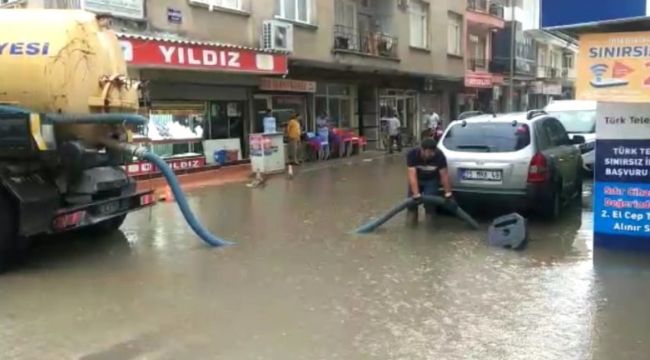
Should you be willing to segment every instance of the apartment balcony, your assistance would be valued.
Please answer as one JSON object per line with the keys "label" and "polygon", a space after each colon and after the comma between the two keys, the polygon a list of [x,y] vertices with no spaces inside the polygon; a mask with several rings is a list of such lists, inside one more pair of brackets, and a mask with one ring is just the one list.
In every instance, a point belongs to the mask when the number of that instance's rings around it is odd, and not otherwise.
{"label": "apartment balcony", "polygon": [[505,27],[504,12],[504,7],[502,2],[497,0],[468,0],[467,5],[467,10],[466,15],[468,26],[482,28],[486,31],[494,29],[502,29]]}
{"label": "apartment balcony", "polygon": [[347,53],[391,59],[398,59],[398,38],[389,34],[382,32],[360,32],[358,29],[341,25],[334,25],[334,39],[333,52],[338,53]]}
{"label": "apartment balcony", "polygon": [[488,60],[484,58],[471,58],[467,60],[467,69],[474,72],[485,72],[489,71]]}
{"label": "apartment balcony", "polygon": [[542,79],[560,79],[562,75],[562,69],[557,68],[548,66],[538,66],[537,71],[537,78]]}
{"label": "apartment balcony", "polygon": [[575,68],[563,68],[562,71],[562,79],[564,80],[573,81],[576,79],[577,75]]}

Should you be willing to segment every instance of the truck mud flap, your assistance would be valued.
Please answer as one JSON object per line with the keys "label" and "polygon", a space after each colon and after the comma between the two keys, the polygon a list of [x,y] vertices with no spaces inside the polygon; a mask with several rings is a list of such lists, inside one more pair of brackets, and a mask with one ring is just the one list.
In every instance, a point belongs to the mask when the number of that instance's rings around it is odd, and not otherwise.
{"label": "truck mud flap", "polygon": [[36,174],[32,174],[24,176],[3,176],[0,180],[5,189],[12,195],[16,202],[18,210],[18,220],[19,224],[18,233],[21,236],[30,236],[46,232],[51,228],[51,221],[59,206],[60,197],[56,187],[46,181]]}

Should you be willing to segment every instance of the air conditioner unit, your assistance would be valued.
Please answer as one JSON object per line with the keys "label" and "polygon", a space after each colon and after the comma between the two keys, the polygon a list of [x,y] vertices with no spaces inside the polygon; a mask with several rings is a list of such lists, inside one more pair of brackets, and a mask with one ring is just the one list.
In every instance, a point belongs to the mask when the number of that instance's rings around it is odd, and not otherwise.
{"label": "air conditioner unit", "polygon": [[274,20],[268,20],[263,22],[261,41],[261,47],[264,49],[285,51],[292,52],[293,50],[293,25],[285,22]]}

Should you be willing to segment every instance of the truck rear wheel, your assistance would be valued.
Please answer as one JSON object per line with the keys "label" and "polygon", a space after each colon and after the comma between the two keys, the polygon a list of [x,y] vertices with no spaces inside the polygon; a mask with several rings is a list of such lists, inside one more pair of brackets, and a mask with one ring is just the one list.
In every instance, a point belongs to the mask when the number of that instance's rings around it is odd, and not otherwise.
{"label": "truck rear wheel", "polygon": [[0,225],[0,272],[4,271],[17,261],[19,257],[19,252],[16,221],[16,214],[14,206],[9,196],[0,188],[0,219],[2,219],[2,223]]}
{"label": "truck rear wheel", "polygon": [[94,235],[107,235],[112,233],[116,231],[121,227],[124,222],[126,218],[127,214],[124,214],[110,219],[88,227],[84,229],[87,232]]}

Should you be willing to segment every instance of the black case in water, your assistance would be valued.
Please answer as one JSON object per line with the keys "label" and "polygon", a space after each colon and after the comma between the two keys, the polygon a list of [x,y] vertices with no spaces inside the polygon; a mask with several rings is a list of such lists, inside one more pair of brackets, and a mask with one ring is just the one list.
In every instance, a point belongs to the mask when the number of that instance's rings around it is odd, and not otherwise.
{"label": "black case in water", "polygon": [[500,217],[494,220],[489,228],[488,241],[490,245],[518,250],[525,247],[528,241],[528,228],[527,220],[522,216],[516,213],[511,214]]}

